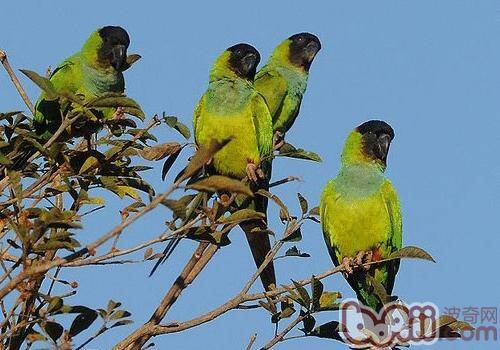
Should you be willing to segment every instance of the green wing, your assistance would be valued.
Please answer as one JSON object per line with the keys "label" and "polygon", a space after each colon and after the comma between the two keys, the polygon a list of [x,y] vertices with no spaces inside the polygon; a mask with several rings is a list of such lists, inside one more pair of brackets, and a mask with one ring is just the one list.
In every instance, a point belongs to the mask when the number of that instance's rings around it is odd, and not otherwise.
{"label": "green wing", "polygon": [[198,137],[198,130],[199,132],[198,123],[200,115],[204,102],[204,94],[197,104],[194,111],[193,116],[193,127],[195,143],[197,143]]}
{"label": "green wing", "polygon": [[[63,106],[60,105],[59,100],[50,100],[46,99],[46,94],[42,92],[35,106],[35,111],[34,122],[37,133],[41,135],[45,134],[49,137],[56,131],[60,124],[62,119],[62,115],[65,114],[65,109],[69,107],[69,103]],[[66,91],[74,93],[81,80],[79,74],[77,74],[75,68],[78,60],[77,56],[73,56],[62,63],[54,70],[49,78],[56,91]]]}
{"label": "green wing", "polygon": [[278,72],[271,70],[262,70],[258,74],[255,80],[254,85],[257,91],[263,96],[268,107],[274,123],[275,120],[281,112],[288,90],[288,85],[286,81]]}
{"label": "green wing", "polygon": [[321,196],[320,205],[320,215],[321,221],[322,231],[324,235],[324,239],[328,249],[329,254],[335,266],[339,265],[341,261],[341,255],[332,240],[332,236],[329,231],[327,214],[329,210],[329,206],[332,202],[336,200],[336,195],[334,189],[334,180],[330,180],[323,192]]}
{"label": "green wing", "polygon": [[264,99],[260,94],[256,93],[252,101],[253,105],[253,121],[257,138],[259,151],[262,158],[271,154],[272,148],[272,144],[273,132],[271,116],[267,105]]}
{"label": "green wing", "polygon": [[[381,189],[385,204],[389,215],[390,221],[391,232],[390,232],[386,247],[386,254],[388,255],[402,248],[402,216],[399,198],[395,189],[390,181],[386,179]],[[400,260],[393,260],[387,263],[387,276],[384,285],[388,294],[392,293],[396,275],[398,271],[400,263]]]}

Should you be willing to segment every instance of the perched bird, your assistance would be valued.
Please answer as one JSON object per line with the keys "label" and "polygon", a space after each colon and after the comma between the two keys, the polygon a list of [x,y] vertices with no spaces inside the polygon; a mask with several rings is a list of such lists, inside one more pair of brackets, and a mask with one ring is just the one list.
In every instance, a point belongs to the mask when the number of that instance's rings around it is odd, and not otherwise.
{"label": "perched bird", "polygon": [[265,99],[270,111],[273,122],[273,130],[275,133],[275,143],[279,144],[285,133],[290,129],[298,115],[303,96],[306,89],[309,72],[310,67],[316,55],[321,48],[320,40],[314,35],[309,33],[300,33],[291,36],[278,45],[270,57],[266,65],[257,73],[254,84],[256,89]]}
{"label": "perched bird", "polygon": [[[196,108],[193,121],[196,143],[200,145],[205,145],[213,139],[220,141],[232,139],[227,145],[214,155],[211,165],[215,173],[239,179],[247,178],[255,183],[266,176],[260,167],[263,158],[272,152],[272,122],[267,105],[262,97],[255,89],[253,83],[257,66],[260,60],[260,55],[256,49],[247,44],[238,44],[229,48],[219,56],[211,70],[209,87]],[[256,265],[260,266],[270,248],[269,234],[256,232],[247,236]],[[275,284],[275,276],[274,267],[271,263],[260,276],[266,289]],[[247,207],[251,207],[255,204],[251,200]]]}
{"label": "perched bird", "polygon": [[[263,98],[255,89],[253,83],[257,66],[260,60],[260,54],[255,48],[247,44],[242,43],[233,46],[224,51],[216,60],[210,72],[210,80],[208,88],[201,98],[194,112],[193,123],[196,145],[201,146],[207,146],[214,140],[221,142],[230,140],[224,147],[214,155],[208,167],[208,173],[223,175],[241,180],[247,177],[257,188],[259,182],[266,176],[261,166],[264,158],[272,153],[272,140],[273,136],[271,115]],[[262,232],[253,232],[247,236],[256,265],[260,266],[270,248],[269,234]],[[266,289],[272,288],[276,279],[273,265],[269,264],[260,276],[263,284]],[[241,200],[239,205],[249,208],[255,208],[255,200]],[[170,243],[165,252],[166,257],[171,254],[178,242]],[[259,221],[257,224],[264,230],[266,225]]]}
{"label": "perched bird", "polygon": [[[61,63],[50,75],[50,80],[56,91],[82,95],[87,99],[99,96],[105,93],[123,93],[125,89],[124,77],[122,72],[127,68],[127,49],[130,43],[129,35],[123,28],[116,26],[105,26],[93,32],[84,44],[81,50]],[[70,104],[61,106],[58,100],[47,99],[46,94],[42,92],[35,106],[34,126],[37,133],[48,139],[57,130],[61,123],[62,117],[70,107]],[[99,117],[106,119],[111,118],[115,112],[115,109],[106,108],[99,110]]]}
{"label": "perched bird", "polygon": [[[279,148],[285,132],[289,130],[298,115],[302,98],[306,88],[309,69],[314,58],[321,47],[319,39],[311,33],[299,33],[290,37],[277,46],[266,65],[256,75],[254,84],[256,89],[264,98],[271,114],[273,125],[273,148]],[[259,239],[263,241],[251,245],[257,265],[263,260],[270,248],[269,239],[263,235],[255,235],[262,227],[261,223],[256,221],[248,221],[240,224],[249,241]],[[257,195],[252,204],[253,208],[265,215],[267,222],[267,214],[268,198]],[[262,165],[266,172],[266,177],[263,183],[262,187],[267,189],[271,178],[272,167],[271,158]],[[275,283],[274,279],[269,278],[267,282]],[[265,282],[264,287],[269,289]]]}
{"label": "perched bird", "polygon": [[398,195],[392,184],[384,175],[389,147],[394,135],[393,129],[384,121],[372,120],[362,124],[352,131],[346,140],[341,159],[341,167],[337,176],[328,182],[321,196],[320,209],[321,223],[327,248],[335,265],[343,265],[347,271],[346,279],[357,295],[359,301],[377,311],[383,306],[383,302],[374,291],[374,283],[383,286],[389,296],[392,292],[396,276],[399,266],[399,260],[394,260],[383,263],[372,265],[367,269],[362,268],[352,269],[353,262],[357,264],[380,260],[388,257],[391,253],[400,249],[402,245],[402,217]]}

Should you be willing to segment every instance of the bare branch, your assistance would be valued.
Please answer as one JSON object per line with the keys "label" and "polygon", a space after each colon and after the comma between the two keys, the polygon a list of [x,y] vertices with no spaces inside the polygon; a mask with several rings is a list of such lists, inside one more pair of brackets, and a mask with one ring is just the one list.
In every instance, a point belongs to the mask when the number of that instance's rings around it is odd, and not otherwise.
{"label": "bare branch", "polygon": [[291,322],[279,333],[274,337],[259,350],[266,350],[270,349],[276,345],[278,343],[284,340],[284,337],[307,316],[308,315],[301,315]]}
{"label": "bare branch", "polygon": [[16,89],[22,98],[28,108],[33,115],[34,115],[35,111],[34,107],[27,95],[19,80],[12,69],[8,60],[6,52],[0,49],[0,61],[4,67],[8,74]]}

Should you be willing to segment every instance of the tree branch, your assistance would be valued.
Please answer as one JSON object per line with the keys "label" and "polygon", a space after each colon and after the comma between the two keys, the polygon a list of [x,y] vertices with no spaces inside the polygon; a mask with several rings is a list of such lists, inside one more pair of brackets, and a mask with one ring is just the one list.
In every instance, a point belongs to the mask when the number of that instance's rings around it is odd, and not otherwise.
{"label": "tree branch", "polygon": [[276,345],[278,343],[284,340],[284,337],[307,316],[308,315],[299,315],[296,319],[291,322],[279,333],[272,339],[261,348],[260,350],[266,350],[270,349]]}
{"label": "tree branch", "polygon": [[16,89],[22,98],[28,108],[33,115],[34,115],[35,111],[34,107],[32,103],[28,97],[25,91],[17,77],[12,69],[8,60],[6,52],[0,49],[0,61],[4,67],[8,74]]}

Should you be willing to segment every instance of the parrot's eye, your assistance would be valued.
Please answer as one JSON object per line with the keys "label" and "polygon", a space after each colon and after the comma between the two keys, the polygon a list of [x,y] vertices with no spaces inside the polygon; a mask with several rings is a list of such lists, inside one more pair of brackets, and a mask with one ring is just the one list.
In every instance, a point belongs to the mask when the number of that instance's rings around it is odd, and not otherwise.
{"label": "parrot's eye", "polygon": [[304,37],[300,36],[299,36],[297,40],[300,44],[301,43],[304,41]]}

